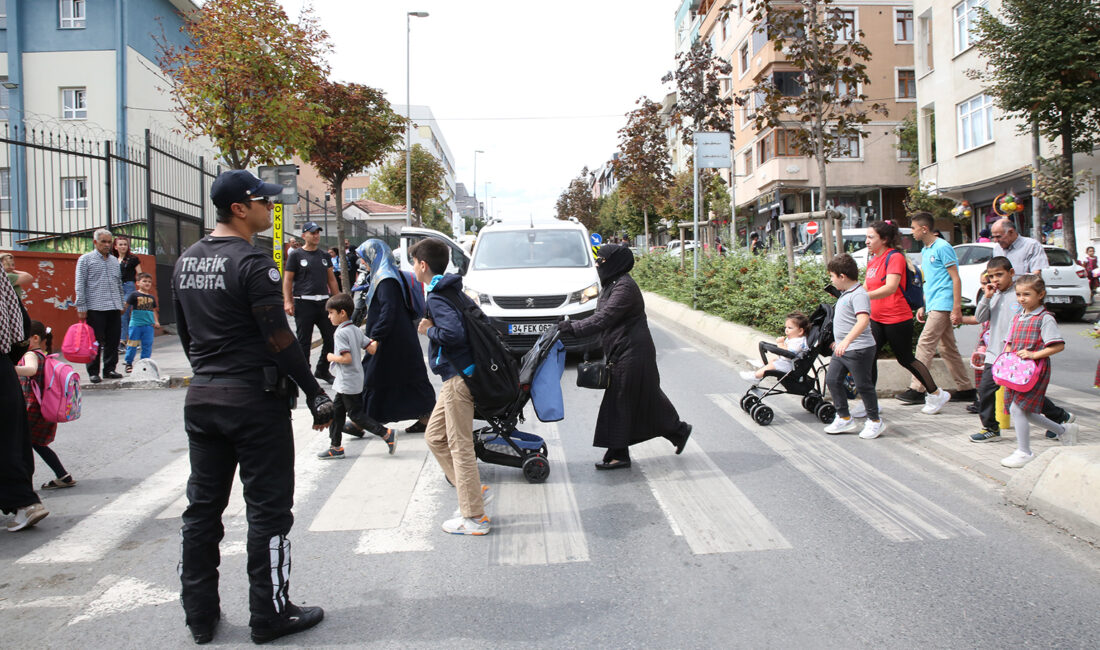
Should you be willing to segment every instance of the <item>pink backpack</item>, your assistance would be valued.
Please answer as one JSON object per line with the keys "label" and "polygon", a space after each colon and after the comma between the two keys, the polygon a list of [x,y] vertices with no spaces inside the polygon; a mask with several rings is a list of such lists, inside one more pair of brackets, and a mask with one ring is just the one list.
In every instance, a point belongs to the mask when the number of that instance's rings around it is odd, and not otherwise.
{"label": "pink backpack", "polygon": [[94,331],[86,322],[80,321],[68,328],[62,343],[62,352],[68,361],[76,363],[89,363],[94,360],[98,352],[99,345],[96,340]]}
{"label": "pink backpack", "polygon": [[1031,359],[1022,359],[1013,352],[1003,352],[996,358],[991,370],[995,383],[1008,389],[1023,393],[1030,391],[1036,385],[1041,373],[1039,363]]}
{"label": "pink backpack", "polygon": [[57,354],[51,354],[42,361],[44,367],[41,385],[37,382],[31,382],[31,387],[44,419],[49,422],[60,423],[72,421],[79,418],[81,413],[81,396],[79,375],[71,366],[61,361]]}

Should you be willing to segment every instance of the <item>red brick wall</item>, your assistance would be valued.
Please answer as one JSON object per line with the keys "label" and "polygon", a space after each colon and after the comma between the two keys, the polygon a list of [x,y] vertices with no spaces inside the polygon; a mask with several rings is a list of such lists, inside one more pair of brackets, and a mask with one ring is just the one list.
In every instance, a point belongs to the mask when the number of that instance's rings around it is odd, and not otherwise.
{"label": "red brick wall", "polygon": [[[15,257],[17,270],[29,273],[34,277],[34,283],[24,293],[23,302],[33,320],[37,320],[52,328],[55,333],[55,347],[59,347],[61,338],[68,327],[77,321],[75,305],[75,268],[79,255],[74,254],[22,251],[0,251],[12,253]],[[154,288],[156,277],[156,266],[153,255],[139,255],[142,271],[154,275]]]}

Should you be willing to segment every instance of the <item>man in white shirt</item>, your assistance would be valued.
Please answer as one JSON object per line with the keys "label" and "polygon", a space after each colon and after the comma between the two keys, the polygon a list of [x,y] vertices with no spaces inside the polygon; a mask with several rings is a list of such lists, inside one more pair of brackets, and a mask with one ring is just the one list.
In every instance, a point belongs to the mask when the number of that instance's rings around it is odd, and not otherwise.
{"label": "man in white shirt", "polygon": [[122,375],[115,371],[118,359],[118,349],[121,333],[121,313],[124,307],[124,298],[120,263],[110,252],[114,238],[111,232],[101,228],[93,233],[94,250],[82,255],[77,261],[75,277],[76,306],[78,318],[92,327],[99,345],[99,351],[94,360],[86,365],[89,380],[93,383],[101,382],[100,369],[102,364],[103,377],[110,379],[121,379]]}
{"label": "man in white shirt", "polygon": [[993,256],[1003,256],[1008,258],[1017,276],[1024,274],[1038,274],[1040,270],[1049,267],[1049,262],[1041,243],[1034,239],[1020,235],[1011,219],[1003,218],[994,223],[991,229],[991,233],[994,244],[993,251]]}

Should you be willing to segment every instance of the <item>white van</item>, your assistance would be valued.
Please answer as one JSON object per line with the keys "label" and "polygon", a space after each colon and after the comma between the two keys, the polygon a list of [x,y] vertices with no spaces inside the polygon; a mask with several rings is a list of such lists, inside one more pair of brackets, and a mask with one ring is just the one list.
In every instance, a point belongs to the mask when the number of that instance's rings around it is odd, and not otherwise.
{"label": "white van", "polygon": [[[867,228],[843,229],[844,252],[851,254],[860,268],[866,268],[868,252],[866,245]],[[921,245],[912,236],[912,228],[899,228],[902,248],[915,265],[919,266]],[[822,246],[821,235],[817,234],[802,248],[796,251],[796,255],[804,259],[813,259],[817,261],[822,261]]]}
{"label": "white van", "polygon": [[[594,314],[600,290],[600,285],[587,229],[573,219],[526,223],[491,222],[479,232],[464,280],[464,290],[495,323],[503,335],[510,350],[519,353],[529,350],[540,334],[567,316],[574,321]],[[568,351],[585,351],[599,347],[599,336],[581,339],[566,335],[562,341]]]}

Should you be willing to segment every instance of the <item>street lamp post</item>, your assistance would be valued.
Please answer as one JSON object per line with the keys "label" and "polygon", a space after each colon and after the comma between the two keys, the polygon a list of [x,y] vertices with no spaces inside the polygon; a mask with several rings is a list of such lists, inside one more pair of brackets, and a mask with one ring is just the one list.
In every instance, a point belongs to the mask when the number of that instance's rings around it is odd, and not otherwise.
{"label": "street lamp post", "polygon": [[[488,188],[493,183],[486,181],[484,184],[484,194],[486,197],[487,202],[489,198],[489,192]],[[489,208],[488,203],[485,216],[486,220],[492,218],[492,212]]]}
{"label": "street lamp post", "polygon": [[493,197],[489,197],[491,202],[490,203],[491,206],[495,207],[495,199],[498,197],[494,196],[491,196]]}
{"label": "street lamp post", "polygon": [[406,111],[407,115],[406,128],[406,209],[405,221],[407,227],[411,225],[411,99],[410,82],[411,76],[410,71],[411,17],[423,18],[428,16],[428,12],[407,12],[407,35],[406,80],[407,96]]}
{"label": "street lamp post", "polygon": [[475,150],[474,155],[473,184],[472,182],[473,190],[473,197],[475,201],[475,221],[481,218],[480,204],[477,199],[476,188],[477,155],[485,152],[481,150]]}

